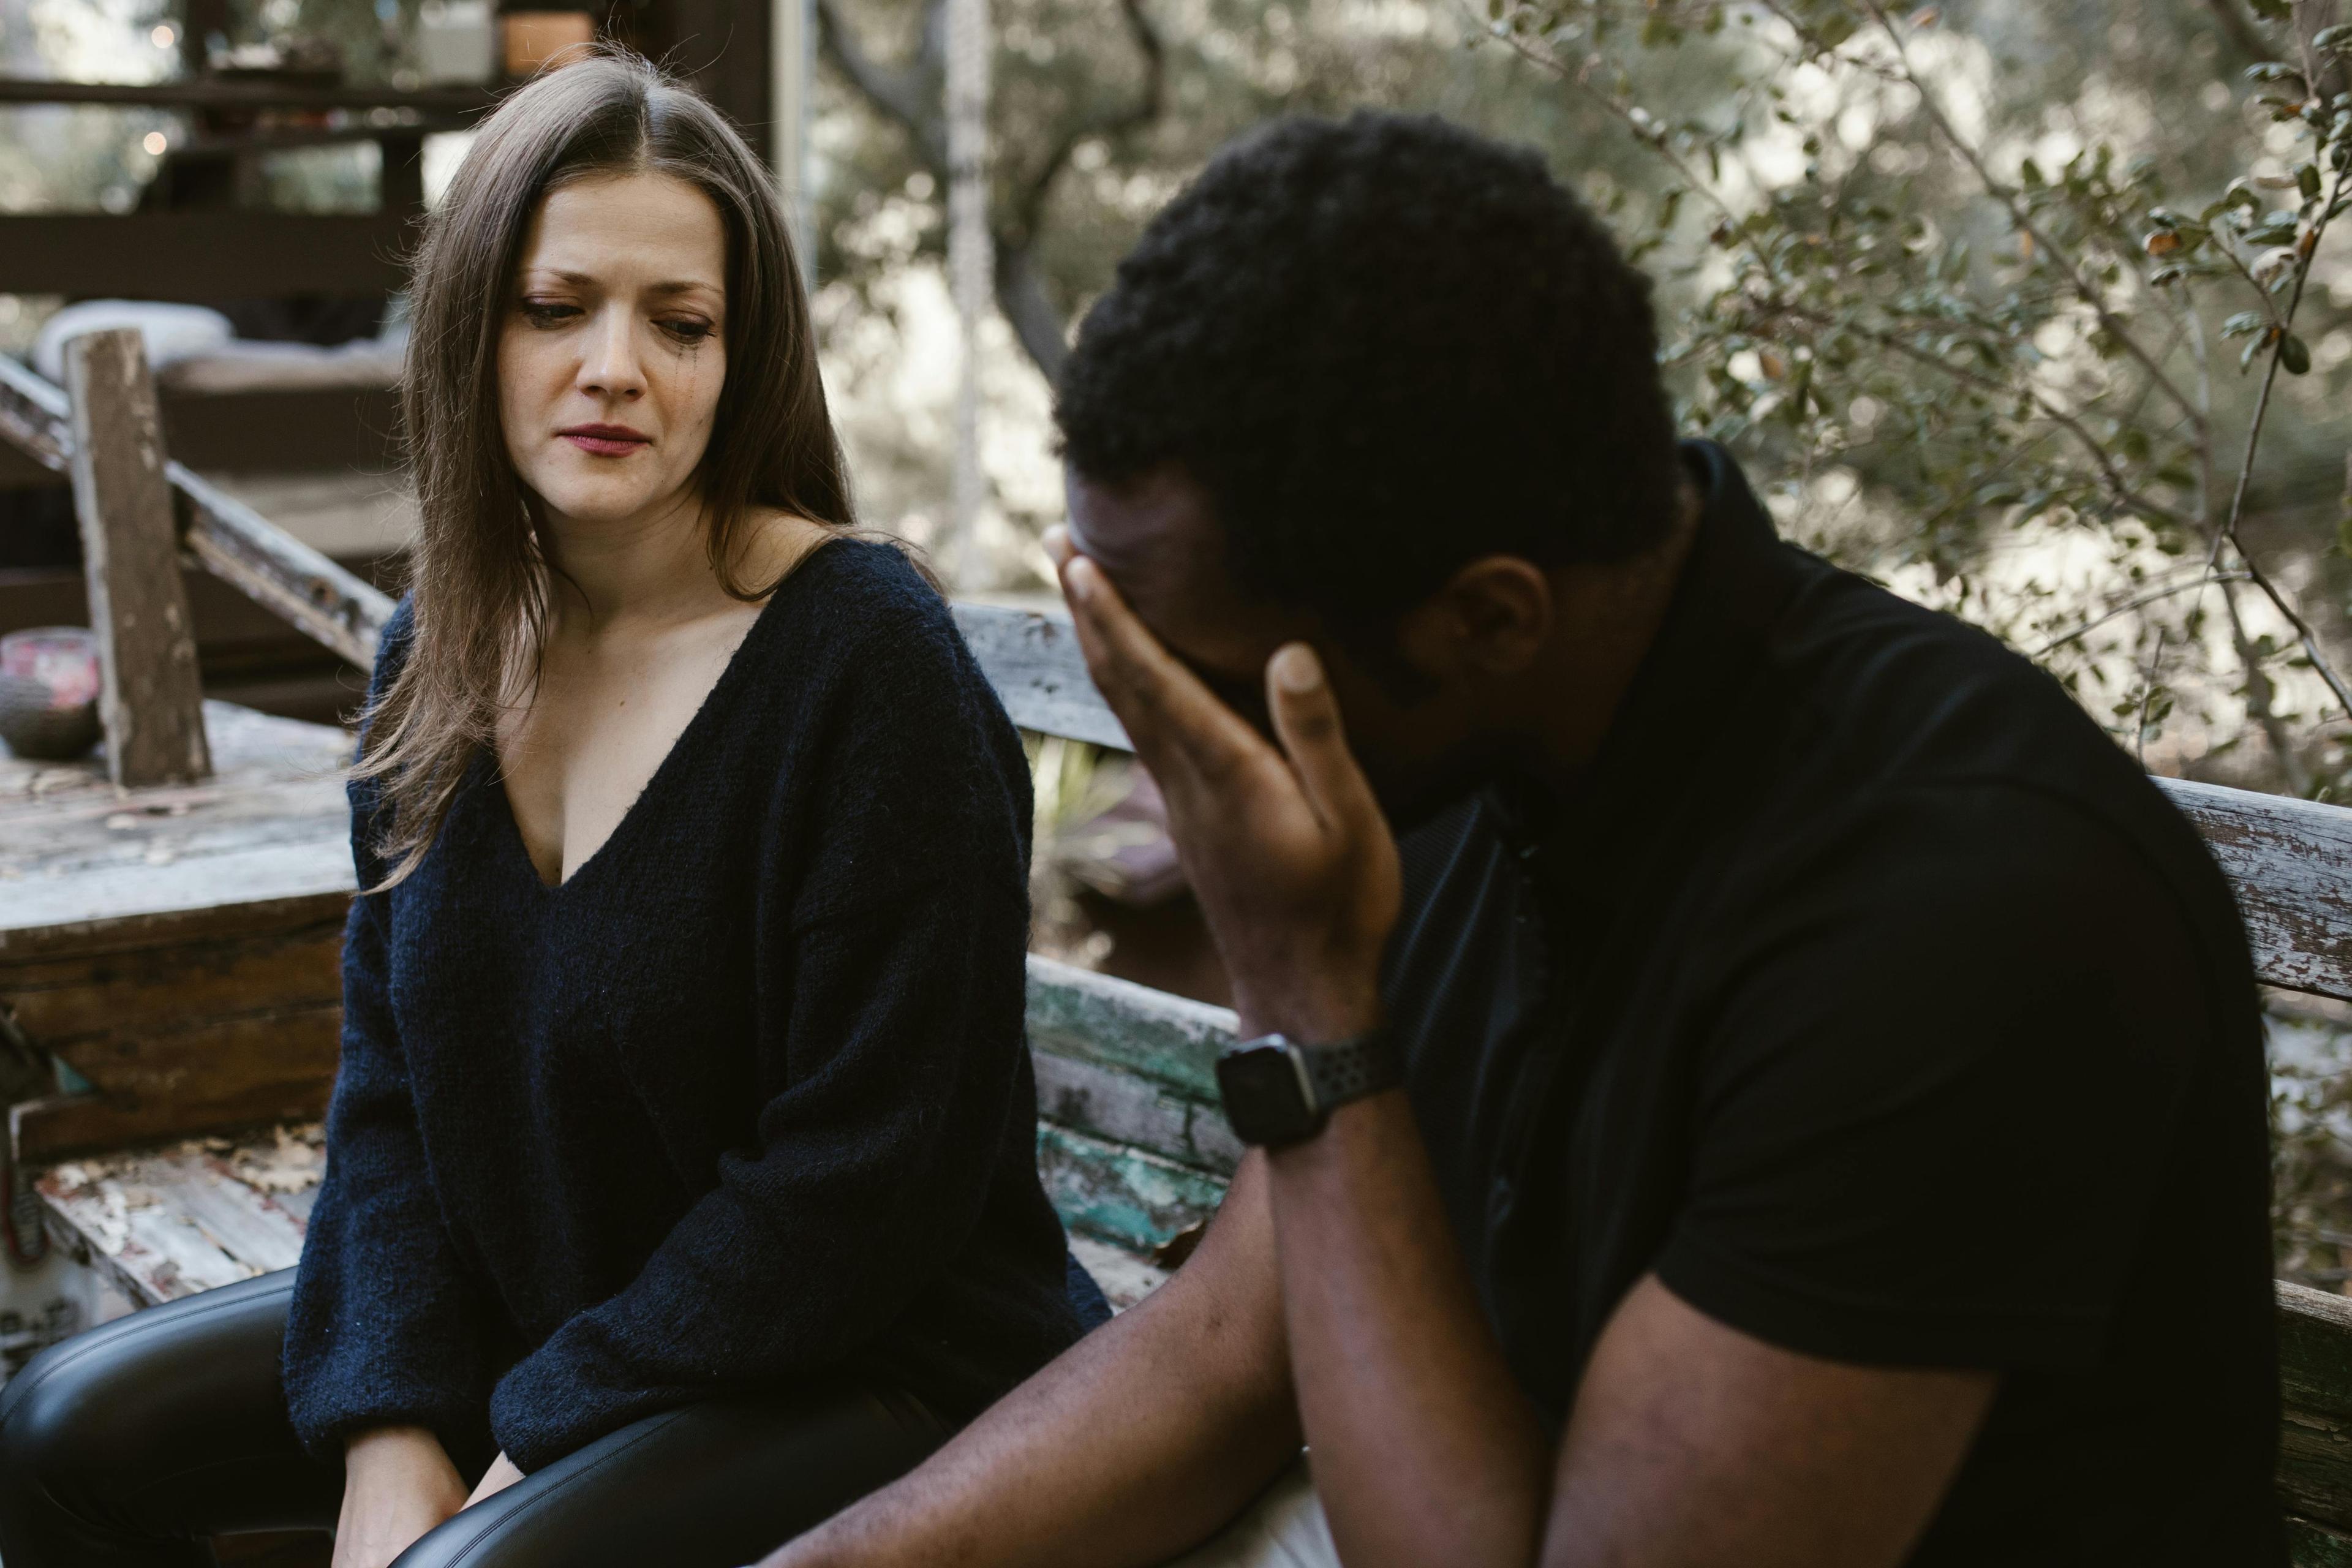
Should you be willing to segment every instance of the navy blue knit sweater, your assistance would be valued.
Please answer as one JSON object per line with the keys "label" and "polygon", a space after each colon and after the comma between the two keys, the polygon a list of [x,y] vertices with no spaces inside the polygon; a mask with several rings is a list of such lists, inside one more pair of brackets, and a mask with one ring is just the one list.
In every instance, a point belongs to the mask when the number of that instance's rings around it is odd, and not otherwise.
{"label": "navy blue knit sweater", "polygon": [[[894,549],[838,540],[811,556],[766,605],[708,700],[610,838],[558,889],[545,887],[529,859],[490,758],[478,758],[435,846],[406,882],[355,902],[345,939],[343,1055],[328,1124],[329,1170],[310,1223],[285,1342],[285,1387],[299,1437],[323,1458],[354,1430],[392,1422],[432,1426],[458,1453],[493,1440],[526,1473],[645,1415],[713,1395],[784,1392],[836,1368],[889,1380],[961,1421],[1072,1343],[1083,1328],[1063,1233],[1034,1173],[1034,1089],[1023,1029],[1030,786],[1018,739],[939,599]],[[354,850],[362,887],[380,881],[375,789],[353,784]],[[408,622],[402,607],[377,677],[394,668]]]}

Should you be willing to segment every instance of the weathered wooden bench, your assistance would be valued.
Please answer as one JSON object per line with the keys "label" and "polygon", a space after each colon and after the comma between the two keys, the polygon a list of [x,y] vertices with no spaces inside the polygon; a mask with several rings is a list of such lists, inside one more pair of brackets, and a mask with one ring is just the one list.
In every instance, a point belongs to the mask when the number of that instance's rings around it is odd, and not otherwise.
{"label": "weathered wooden bench", "polygon": [[[340,731],[266,719],[214,703],[206,710],[215,775],[204,784],[118,792],[88,766],[42,769],[0,760],[0,997],[17,1036],[49,1053],[87,1089],[18,1104],[10,1112],[11,1144],[22,1168],[34,1169],[51,1235],[143,1307],[293,1263],[322,1160],[315,1126],[334,1072],[341,918],[353,889],[336,761],[348,742]],[[1027,1015],[1040,1090],[1039,1165],[1058,1209],[1116,1299],[1132,1300],[1160,1277],[1153,1257],[1213,1210],[1240,1152],[1215,1106],[1212,1062],[1234,1026],[1228,1012],[1032,956]],[[2160,783],[2201,831],[2236,889],[2264,983],[2292,992],[2352,1001],[2352,810],[2168,779]],[[2352,1300],[2283,1282],[2277,1288],[2286,1405],[2278,1484],[2303,1568],[2352,1568]],[[182,537],[192,553],[280,606],[338,647],[371,652],[386,605],[330,563],[287,552],[262,519],[228,510],[176,473]],[[1015,722],[1033,731],[1119,749],[1127,739],[1090,683],[1066,617],[959,605],[959,622]],[[55,455],[70,449],[61,395],[0,361],[0,436]]]}

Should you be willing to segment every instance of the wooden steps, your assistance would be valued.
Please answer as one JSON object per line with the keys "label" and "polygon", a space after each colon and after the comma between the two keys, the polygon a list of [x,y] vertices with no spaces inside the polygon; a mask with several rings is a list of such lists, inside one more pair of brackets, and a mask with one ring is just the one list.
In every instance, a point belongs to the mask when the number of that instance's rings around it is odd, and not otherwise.
{"label": "wooden steps", "polygon": [[339,957],[342,919],[353,886],[341,773],[351,748],[341,730],[275,719],[214,701],[203,710],[216,773],[203,784],[123,792],[110,784],[96,761],[51,765],[0,757],[0,993],[19,1030],[96,1090],[20,1104],[11,1110],[12,1147],[33,1165],[79,1152],[321,1114],[333,1074],[341,1016]]}

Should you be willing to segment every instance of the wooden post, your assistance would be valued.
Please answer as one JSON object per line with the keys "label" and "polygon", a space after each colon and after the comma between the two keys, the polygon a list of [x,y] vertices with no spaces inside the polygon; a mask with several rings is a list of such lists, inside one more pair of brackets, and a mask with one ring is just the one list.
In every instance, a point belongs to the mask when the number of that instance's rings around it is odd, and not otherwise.
{"label": "wooden post", "polygon": [[86,333],[68,342],[66,354],[73,450],[71,468],[92,626],[100,636],[103,677],[100,702],[110,777],[116,784],[128,787],[200,781],[211,773],[192,621],[180,573],[178,543],[156,394],[136,329]]}

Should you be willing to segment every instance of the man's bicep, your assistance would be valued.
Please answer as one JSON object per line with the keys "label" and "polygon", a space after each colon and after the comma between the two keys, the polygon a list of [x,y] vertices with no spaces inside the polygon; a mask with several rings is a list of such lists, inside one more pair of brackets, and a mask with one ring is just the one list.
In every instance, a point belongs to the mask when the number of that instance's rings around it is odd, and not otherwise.
{"label": "man's bicep", "polygon": [[2053,809],[1976,795],[1921,801],[1909,817],[1888,811],[1778,900],[1754,906],[1755,945],[1721,1000],[1695,1092],[1689,1181],[1673,1231],[1650,1266],[1678,1296],[1714,1318],[1793,1351],[1866,1364],[2075,1369],[2095,1362],[2146,1224],[2189,1070],[2211,1026],[2196,951],[2172,900],[2122,846]]}
{"label": "man's bicep", "polygon": [[1999,1382],[1991,1372],[1874,1367],[1830,1361],[1780,1348],[1713,1320],[1647,1276],[1626,1296],[1593,1349],[1561,1447],[1541,1561],[1549,1568],[1609,1564],[1627,1568],[1895,1568],[1926,1529],[1984,1419]]}

